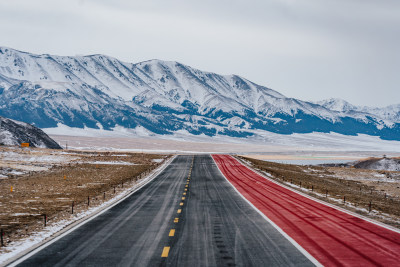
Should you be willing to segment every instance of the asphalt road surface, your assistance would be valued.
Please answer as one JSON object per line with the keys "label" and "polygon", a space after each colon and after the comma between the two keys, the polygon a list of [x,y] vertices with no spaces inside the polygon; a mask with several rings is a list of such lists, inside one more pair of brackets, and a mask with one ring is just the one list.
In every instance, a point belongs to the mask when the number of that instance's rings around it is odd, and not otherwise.
{"label": "asphalt road surface", "polygon": [[254,172],[229,155],[214,155],[215,160],[228,180],[255,206],[314,257],[319,262],[325,266],[400,266],[400,233],[381,226],[313,200],[283,187],[269,180]]}
{"label": "asphalt road surface", "polygon": [[178,156],[158,177],[127,199],[38,252],[17,266],[295,266],[309,266],[313,265],[306,257],[259,214],[239,195],[221,174],[209,155]]}

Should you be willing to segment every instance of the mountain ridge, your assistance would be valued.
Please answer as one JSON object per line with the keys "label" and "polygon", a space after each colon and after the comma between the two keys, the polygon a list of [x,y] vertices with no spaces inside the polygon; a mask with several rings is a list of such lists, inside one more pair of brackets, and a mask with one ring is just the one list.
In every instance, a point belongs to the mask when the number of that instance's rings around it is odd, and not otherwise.
{"label": "mountain ridge", "polygon": [[255,130],[262,130],[285,134],[317,132],[334,132],[351,135],[364,134],[379,136],[384,139],[400,140],[400,113],[393,109],[392,113],[380,110],[378,115],[370,113],[379,110],[371,108],[363,110],[358,108],[342,111],[333,109],[326,103],[314,103],[286,97],[275,90],[254,83],[238,75],[220,75],[210,72],[205,72],[175,61],[150,60],[137,63],[129,63],[101,54],[74,57],[49,55],[36,55],[7,48],[0,47],[0,115],[32,123],[43,128],[56,127],[58,123],[73,127],[82,127],[111,129],[117,126],[132,128],[142,126],[152,132],[159,134],[170,134],[179,130],[185,130],[192,134],[221,135],[244,137],[253,135]]}

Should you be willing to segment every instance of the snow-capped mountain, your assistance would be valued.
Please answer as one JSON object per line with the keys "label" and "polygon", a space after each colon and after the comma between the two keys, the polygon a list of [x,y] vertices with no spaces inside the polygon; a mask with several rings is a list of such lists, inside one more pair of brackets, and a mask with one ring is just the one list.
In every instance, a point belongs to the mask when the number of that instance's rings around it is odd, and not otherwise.
{"label": "snow-capped mountain", "polygon": [[316,102],[315,103],[320,105],[324,107],[333,111],[335,111],[343,113],[354,111],[358,111],[358,107],[353,105],[346,101],[342,99],[336,98],[332,98],[328,99]]}
{"label": "snow-capped mountain", "polygon": [[353,105],[346,101],[341,99],[335,98],[330,98],[330,99],[314,102],[328,109],[339,112],[343,114],[350,115],[350,116],[355,113],[364,113],[370,115],[389,121],[388,123],[392,122],[396,123],[400,123],[400,104],[387,106],[387,107],[380,108],[376,107],[358,106]]}
{"label": "snow-capped mountain", "polygon": [[11,146],[19,145],[22,143],[30,143],[30,146],[35,147],[49,148],[56,149],[62,149],[59,145],[45,133],[40,129],[26,123],[5,118],[0,116],[0,145],[13,145]]}
{"label": "snow-capped mountain", "polygon": [[0,115],[32,123],[41,128],[56,127],[59,123],[74,127],[81,127],[112,129],[118,126],[129,128],[143,127],[156,134],[170,134],[178,131],[192,134],[221,135],[244,137],[253,135],[255,130],[264,130],[283,134],[317,132],[334,132],[352,135],[360,133],[379,136],[384,139],[400,140],[399,121],[379,113],[375,114],[364,110],[352,110],[351,105],[345,110],[333,105],[312,103],[286,97],[276,91],[256,84],[237,75],[220,75],[195,69],[180,63],[157,60],[151,60],[135,64],[123,62],[109,56],[97,55],[68,57],[64,56],[37,55],[6,48],[0,48]]}

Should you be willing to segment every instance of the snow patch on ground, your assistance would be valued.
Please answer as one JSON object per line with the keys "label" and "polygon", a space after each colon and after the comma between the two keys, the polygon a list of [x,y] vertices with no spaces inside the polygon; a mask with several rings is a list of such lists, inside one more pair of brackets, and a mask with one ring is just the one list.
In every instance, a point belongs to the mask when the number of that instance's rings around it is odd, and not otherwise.
{"label": "snow patch on ground", "polygon": [[10,151],[6,151],[4,152],[0,151],[0,158],[2,158],[8,161],[12,161],[22,163],[59,163],[63,162],[66,160],[72,161],[78,158],[65,157],[65,156],[55,154],[51,155],[44,155],[37,153],[31,152],[33,153],[29,153],[31,151],[27,151],[28,153],[19,153]]}
{"label": "snow patch on ground", "polygon": [[54,165],[60,164],[64,164],[79,159],[79,157],[75,157],[65,153],[61,151],[48,151],[46,152],[39,149],[39,150],[28,148],[30,149],[26,149],[10,148],[4,147],[0,149],[0,175],[5,178],[9,175],[19,175],[24,174],[28,172],[35,171],[46,171]]}
{"label": "snow patch on ground", "polygon": [[99,165],[138,165],[130,162],[118,161],[94,161],[92,162],[83,162],[83,163]]}

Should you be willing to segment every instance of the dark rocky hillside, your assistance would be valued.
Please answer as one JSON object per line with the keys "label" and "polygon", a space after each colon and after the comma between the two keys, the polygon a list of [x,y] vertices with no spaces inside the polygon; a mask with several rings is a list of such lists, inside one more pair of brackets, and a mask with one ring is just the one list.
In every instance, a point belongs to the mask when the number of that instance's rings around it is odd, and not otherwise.
{"label": "dark rocky hillside", "polygon": [[40,129],[36,127],[29,124],[1,117],[0,116],[0,145],[19,145],[22,143],[30,143],[30,147],[38,147],[56,149],[62,149],[58,143],[56,142]]}

